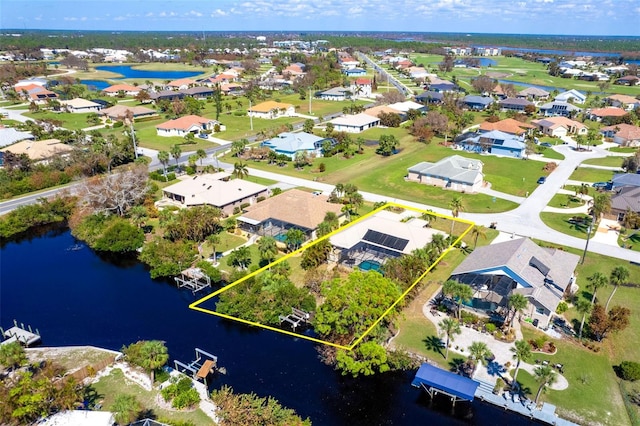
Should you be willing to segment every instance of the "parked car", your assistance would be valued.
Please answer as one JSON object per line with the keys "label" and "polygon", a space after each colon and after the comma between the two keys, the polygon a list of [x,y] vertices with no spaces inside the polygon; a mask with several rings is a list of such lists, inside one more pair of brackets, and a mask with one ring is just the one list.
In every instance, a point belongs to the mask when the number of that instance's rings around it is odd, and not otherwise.
{"label": "parked car", "polygon": [[609,187],[610,183],[608,182],[596,182],[592,184],[592,187],[599,189],[604,189]]}
{"label": "parked car", "polygon": [[544,184],[546,182],[546,178],[545,176],[541,176],[537,181],[538,184]]}
{"label": "parked car", "polygon": [[545,147],[552,147],[552,144],[551,144],[547,142],[544,142],[540,144],[540,146]]}

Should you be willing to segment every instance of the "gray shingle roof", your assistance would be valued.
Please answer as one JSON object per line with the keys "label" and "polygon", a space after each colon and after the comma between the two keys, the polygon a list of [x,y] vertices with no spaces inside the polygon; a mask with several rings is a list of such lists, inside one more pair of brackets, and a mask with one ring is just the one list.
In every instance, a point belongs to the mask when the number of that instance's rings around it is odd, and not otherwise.
{"label": "gray shingle roof", "polygon": [[471,159],[456,155],[442,159],[436,163],[422,162],[417,164],[408,169],[408,171],[424,175],[441,178],[472,185],[476,182],[478,175],[483,176],[482,171],[483,164],[480,160]]}
{"label": "gray shingle roof", "polygon": [[640,212],[640,186],[625,186],[620,189],[620,191],[611,197],[611,208],[616,210],[627,211],[628,208],[635,212]]}
{"label": "gray shingle roof", "polygon": [[452,275],[457,275],[471,273],[504,273],[508,274],[516,279],[523,288],[517,291],[531,297],[550,310],[554,311],[561,299],[564,291],[571,282],[571,278],[580,258],[579,256],[559,250],[540,247],[528,238],[522,238],[477,248],[453,271]]}

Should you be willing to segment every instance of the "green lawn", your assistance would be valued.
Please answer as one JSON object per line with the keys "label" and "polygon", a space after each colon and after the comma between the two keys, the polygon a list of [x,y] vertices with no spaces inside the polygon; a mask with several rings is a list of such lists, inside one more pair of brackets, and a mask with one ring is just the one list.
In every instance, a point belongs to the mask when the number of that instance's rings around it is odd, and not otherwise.
{"label": "green lawn", "polygon": [[[403,128],[385,129],[375,128],[362,133],[362,137],[371,140],[377,139],[383,134],[393,134],[401,141],[399,154],[383,157],[375,154],[375,146],[366,146],[363,154],[358,154],[348,160],[340,156],[315,159],[313,165],[302,170],[296,170],[291,163],[284,167],[258,162],[249,162],[251,167],[306,179],[313,179],[334,184],[350,182],[358,186],[360,190],[377,193],[388,196],[390,201],[400,199],[424,203],[440,207],[447,208],[452,198],[457,195],[462,195],[466,212],[496,212],[509,210],[517,207],[514,203],[501,199],[493,201],[492,197],[482,194],[460,194],[404,180],[408,168],[422,161],[435,161],[457,152],[433,143],[429,145],[414,142]],[[533,190],[536,184],[533,176],[539,176],[542,163],[512,159],[500,159],[483,156],[482,161],[488,160],[485,164],[485,170],[498,170],[501,166],[499,160],[523,167],[519,174],[506,167],[503,176],[492,175],[487,172],[487,176],[494,176],[499,182],[496,189],[508,192],[505,188],[517,193]],[[327,170],[323,173],[317,172],[319,163],[324,163]],[[233,163],[238,160],[228,155],[222,160]],[[531,176],[526,184],[522,184],[522,175]],[[464,155],[477,158],[480,156],[472,154]]]}
{"label": "green lawn", "polygon": [[103,409],[108,409],[115,402],[115,397],[121,394],[133,395],[141,404],[145,412],[145,417],[155,418],[168,421],[181,422],[191,422],[196,425],[205,425],[212,424],[212,420],[203,411],[198,408],[191,411],[176,411],[163,409],[159,407],[155,401],[159,394],[158,390],[147,391],[140,386],[125,379],[124,375],[120,369],[115,369],[107,376],[103,377],[96,383],[91,385],[101,397]]}
{"label": "green lawn", "polygon": [[[560,415],[568,417],[578,416],[582,419],[581,424],[592,424],[598,422],[608,425],[628,425],[629,421],[619,393],[616,377],[611,366],[610,360],[604,352],[595,353],[577,344],[561,340],[552,339],[558,349],[555,355],[532,354],[532,360],[538,359],[542,361],[547,360],[551,363],[560,363],[564,365],[564,375],[569,383],[569,387],[561,391],[547,389],[540,401],[547,401],[557,406],[557,410]],[[530,375],[523,370],[518,376],[519,381],[532,391],[531,398],[535,397],[538,386]],[[531,339],[542,333],[526,326],[522,330],[526,340]]]}
{"label": "green lawn", "polygon": [[634,153],[638,151],[638,148],[626,147],[612,147],[607,149],[612,152],[625,153]]}
{"label": "green lawn", "polygon": [[640,231],[636,230],[626,230],[620,234],[618,240],[619,246],[628,248],[635,251],[640,251]]}
{"label": "green lawn", "polygon": [[79,130],[91,126],[91,125],[87,123],[87,113],[57,113],[50,111],[41,111],[33,113],[30,112],[22,114],[35,120],[42,120],[47,119],[58,120],[62,122],[62,127],[72,130]]}
{"label": "green lawn", "polygon": [[565,156],[560,153],[556,151],[551,148],[544,148],[541,153],[546,159],[553,160],[564,160]]}
{"label": "green lawn", "polygon": [[592,159],[585,160],[582,164],[596,165],[600,166],[615,167],[620,167],[623,161],[623,157],[613,156],[608,156],[608,157]]}
{"label": "green lawn", "polygon": [[551,200],[548,205],[551,207],[564,208],[573,208],[578,207],[584,205],[584,201],[583,201],[577,196],[573,194],[556,194]]}
{"label": "green lawn", "polygon": [[606,182],[611,180],[614,174],[614,171],[583,167],[579,167],[568,179],[573,180],[584,182]]}
{"label": "green lawn", "polygon": [[[588,223],[586,220],[582,223],[574,224],[569,223],[569,220],[575,217],[589,218],[589,216],[585,214],[569,214],[546,212],[541,212],[540,217],[545,224],[551,228],[565,234],[579,238],[586,239],[588,227]],[[592,236],[596,231],[595,226],[592,232]]]}

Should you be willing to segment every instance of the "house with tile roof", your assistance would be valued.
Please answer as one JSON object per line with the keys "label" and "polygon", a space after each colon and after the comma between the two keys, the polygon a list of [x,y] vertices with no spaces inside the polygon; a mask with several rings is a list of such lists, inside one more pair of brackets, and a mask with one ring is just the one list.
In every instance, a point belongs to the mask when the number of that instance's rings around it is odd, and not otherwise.
{"label": "house with tile roof", "polygon": [[230,215],[243,204],[254,205],[259,197],[267,197],[269,193],[268,187],[240,179],[229,179],[230,175],[226,173],[215,173],[190,176],[186,177],[179,182],[162,189],[165,198],[156,203],[160,206],[169,205],[175,205],[182,208],[201,205],[210,205],[221,209],[225,215]]}
{"label": "house with tile roof", "polygon": [[167,121],[156,126],[157,134],[158,136],[169,137],[183,137],[189,133],[196,135],[203,131],[215,132],[216,126],[219,126],[218,132],[226,130],[225,126],[221,125],[218,121],[211,119],[194,115],[188,115],[179,118]]}
{"label": "house with tile roof", "polygon": [[276,237],[285,233],[292,228],[301,229],[309,238],[313,238],[318,225],[323,221],[326,213],[331,212],[340,218],[343,216],[342,205],[328,202],[328,196],[316,193],[311,193],[294,188],[264,200],[254,205],[247,207],[237,219],[241,228],[251,233],[263,236],[267,235]]}
{"label": "house with tile roof", "polygon": [[640,127],[625,123],[618,124],[601,128],[600,132],[606,137],[613,139],[613,142],[626,147],[640,147]]}
{"label": "house with tile roof", "polygon": [[577,255],[558,249],[540,247],[528,238],[519,238],[476,248],[453,272],[451,278],[468,285],[474,290],[474,306],[485,306],[487,310],[494,310],[498,307],[507,308],[509,297],[513,294],[523,294],[528,300],[528,305],[523,314],[531,320],[538,320],[540,326],[547,327],[565,293],[571,292],[575,279],[574,272],[580,259]]}
{"label": "house with tile roof", "polygon": [[248,109],[248,115],[254,117],[266,119],[276,119],[280,117],[291,116],[295,113],[295,107],[291,104],[283,103],[272,101],[266,101],[253,106]]}
{"label": "house with tile roof", "polygon": [[617,79],[616,84],[631,86],[633,86],[640,85],[640,78],[636,76],[632,75],[628,75]]}
{"label": "house with tile roof", "polygon": [[603,99],[612,106],[621,108],[626,110],[631,111],[636,108],[640,108],[640,99],[628,95],[618,94],[614,94]]}
{"label": "house with tile roof", "polygon": [[140,92],[140,88],[132,85],[126,84],[116,84],[103,89],[104,93],[109,96],[116,97],[121,91],[127,96],[136,96]]}
{"label": "house with tile roof", "polygon": [[619,118],[625,116],[629,112],[621,108],[615,107],[607,107],[605,108],[597,108],[591,109],[587,111],[587,116],[590,120],[599,122],[606,119],[611,118]]}
{"label": "house with tile roof", "polygon": [[333,147],[338,143],[332,138],[326,138],[303,132],[284,132],[271,139],[264,141],[261,145],[269,148],[279,154],[283,154],[293,159],[296,153],[303,152],[317,156],[322,156],[322,148],[325,142],[329,142]]}
{"label": "house with tile roof", "polygon": [[525,154],[526,143],[523,136],[517,136],[513,134],[505,133],[498,130],[493,130],[488,132],[478,133],[472,136],[464,138],[461,140],[456,140],[456,144],[466,151],[480,153],[498,155],[518,158],[522,158]]}
{"label": "house with tile roof", "polygon": [[532,120],[531,124],[535,125],[539,131],[546,135],[554,137],[562,137],[571,134],[582,135],[586,135],[589,129],[583,124],[565,117],[557,117],[552,117],[536,120]]}
{"label": "house with tile roof", "polygon": [[79,98],[75,98],[70,100],[64,100],[60,101],[60,103],[64,109],[71,113],[84,113],[97,112],[102,109],[102,105],[85,99]]}
{"label": "house with tile roof", "polygon": [[111,107],[104,109],[100,111],[100,115],[103,115],[112,120],[117,121],[121,120],[129,114],[131,114],[134,119],[157,114],[156,110],[148,108],[141,106],[131,106],[120,104],[118,104]]}
{"label": "house with tile roof", "polygon": [[37,140],[24,140],[1,149],[0,152],[10,152],[16,155],[26,154],[34,163],[46,163],[47,160],[55,156],[63,156],[74,150],[72,146],[62,143],[57,139]]}
{"label": "house with tile roof", "polygon": [[534,100],[544,100],[549,99],[550,93],[542,89],[534,87],[529,87],[524,89],[517,93],[516,97],[519,97]]}
{"label": "house with tile roof", "polygon": [[482,172],[483,164],[481,161],[460,156],[456,155],[444,158],[435,163],[427,162],[422,162],[413,166],[408,169],[407,180],[433,186],[460,192],[466,192],[473,193],[478,192],[484,183],[484,176]]}
{"label": "house with tile roof", "polygon": [[20,87],[19,93],[28,101],[32,101],[37,104],[46,104],[50,100],[55,100],[59,99],[58,94],[49,90],[44,87],[39,85],[31,84],[32,85],[24,86]]}
{"label": "house with tile roof", "polygon": [[506,133],[514,135],[521,136],[530,132],[531,130],[536,129],[536,126],[510,118],[508,118],[495,122],[490,122],[486,121],[480,124],[479,129],[478,129],[480,133],[484,133],[496,130]]}
{"label": "house with tile roof", "polygon": [[344,115],[328,121],[334,125],[334,130],[338,132],[359,133],[371,128],[376,127],[380,124],[380,118],[363,113],[352,115]]}
{"label": "house with tile roof", "polygon": [[355,98],[367,98],[372,96],[372,80],[368,78],[357,78],[353,81],[352,81],[350,86],[350,90]]}
{"label": "house with tile roof", "polygon": [[187,78],[184,78],[180,79],[174,80],[166,84],[166,89],[171,90],[183,90],[197,85],[198,84],[195,80]]}

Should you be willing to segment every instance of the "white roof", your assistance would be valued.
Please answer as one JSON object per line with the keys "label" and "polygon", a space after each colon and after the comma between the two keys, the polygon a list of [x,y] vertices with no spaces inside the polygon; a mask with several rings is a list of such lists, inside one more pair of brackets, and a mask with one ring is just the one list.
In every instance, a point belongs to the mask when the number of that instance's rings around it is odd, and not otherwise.
{"label": "white roof", "polygon": [[70,410],[57,413],[36,424],[42,426],[84,426],[88,425],[97,426],[111,426],[115,424],[115,419],[113,413],[104,411],[74,410]]}
{"label": "white roof", "polygon": [[419,110],[424,109],[424,105],[411,101],[403,101],[405,102],[400,102],[388,105],[389,107],[402,112],[407,112],[411,109],[415,110]]}
{"label": "white roof", "polygon": [[227,181],[219,180],[230,175],[223,173],[218,173],[211,175],[197,175],[167,187],[162,190],[165,192],[178,195],[184,197],[184,204],[188,206],[208,204],[221,208],[244,198],[266,191],[268,187],[240,179],[235,179]]}
{"label": "white roof", "polygon": [[34,139],[34,136],[29,132],[23,132],[19,131],[14,128],[0,128],[0,147],[8,146],[16,142],[21,141],[27,139]]}
{"label": "white roof", "polygon": [[345,115],[334,119],[329,122],[340,126],[347,126],[360,127],[368,125],[379,122],[380,119],[364,113],[360,113],[355,115]]}
{"label": "white roof", "polygon": [[79,98],[73,98],[75,99],[67,100],[63,100],[59,102],[63,105],[67,105],[76,108],[99,107],[101,107],[101,105],[97,103],[85,99]]}
{"label": "white roof", "polygon": [[[382,210],[374,215],[356,223],[344,230],[330,237],[330,241],[333,246],[345,249],[350,249],[360,242],[369,230],[375,231],[409,241],[402,251],[405,254],[410,254],[414,249],[422,248],[432,240],[434,234],[442,234],[446,236],[443,232],[430,228],[424,226],[428,223],[421,219],[415,218],[417,212],[407,210],[400,214],[391,212],[386,210]],[[406,222],[400,222],[408,217],[414,217],[410,219]]]}

